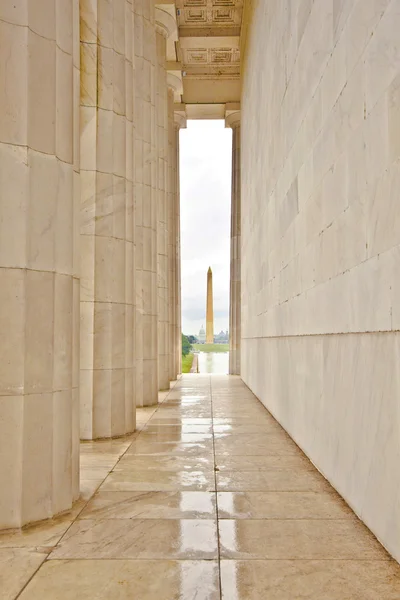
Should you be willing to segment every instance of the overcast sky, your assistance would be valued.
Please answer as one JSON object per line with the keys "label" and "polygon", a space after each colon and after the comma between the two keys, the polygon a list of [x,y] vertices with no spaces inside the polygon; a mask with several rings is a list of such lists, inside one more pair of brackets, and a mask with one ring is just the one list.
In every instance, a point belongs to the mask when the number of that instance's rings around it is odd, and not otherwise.
{"label": "overcast sky", "polygon": [[180,131],[180,169],[182,280],[182,331],[186,334],[198,334],[200,327],[205,324],[207,270],[210,265],[213,271],[214,305],[214,332],[218,333],[229,328],[230,217],[231,179],[231,156],[232,134],[231,129],[225,129],[224,121],[188,121],[187,128]]}

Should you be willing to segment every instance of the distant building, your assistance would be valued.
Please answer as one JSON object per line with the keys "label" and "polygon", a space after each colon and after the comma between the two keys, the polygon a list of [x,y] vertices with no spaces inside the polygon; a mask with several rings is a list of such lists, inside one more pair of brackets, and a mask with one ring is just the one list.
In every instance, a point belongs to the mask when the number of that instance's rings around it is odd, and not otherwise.
{"label": "distant building", "polygon": [[205,343],[206,339],[206,334],[203,324],[202,327],[200,329],[199,333],[197,337],[198,337],[199,343]]}
{"label": "distant building", "polygon": [[229,335],[228,331],[225,332],[221,330],[221,332],[220,333],[215,335],[214,338],[214,342],[217,343],[229,343]]}

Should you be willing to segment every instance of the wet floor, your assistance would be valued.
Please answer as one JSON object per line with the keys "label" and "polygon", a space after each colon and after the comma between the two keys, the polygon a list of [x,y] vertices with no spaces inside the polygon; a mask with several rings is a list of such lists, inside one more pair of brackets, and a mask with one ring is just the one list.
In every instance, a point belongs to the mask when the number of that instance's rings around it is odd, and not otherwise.
{"label": "wet floor", "polygon": [[115,600],[359,600],[398,600],[400,596],[400,569],[264,408],[237,377],[190,375],[183,377],[158,407],[138,410],[140,432],[127,439],[82,444],[82,498],[71,513],[53,521],[22,531],[0,535],[0,600]]}

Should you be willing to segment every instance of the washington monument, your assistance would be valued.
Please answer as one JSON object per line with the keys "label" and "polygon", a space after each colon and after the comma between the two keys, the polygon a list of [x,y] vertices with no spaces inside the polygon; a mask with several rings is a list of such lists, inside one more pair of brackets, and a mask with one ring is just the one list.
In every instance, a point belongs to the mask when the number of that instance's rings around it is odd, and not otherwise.
{"label": "washington monument", "polygon": [[213,304],[213,296],[212,275],[212,271],[210,266],[207,275],[207,295],[206,318],[206,344],[214,344],[214,327]]}

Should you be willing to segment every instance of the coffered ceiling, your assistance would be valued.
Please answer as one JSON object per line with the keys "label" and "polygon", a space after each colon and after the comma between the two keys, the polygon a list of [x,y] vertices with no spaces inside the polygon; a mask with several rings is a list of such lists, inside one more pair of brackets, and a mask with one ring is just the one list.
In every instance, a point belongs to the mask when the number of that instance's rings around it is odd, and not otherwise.
{"label": "coffered ceiling", "polygon": [[[240,39],[244,0],[174,0],[157,0],[158,16],[171,31],[167,44],[167,68],[171,82],[174,86],[176,104],[192,118],[214,118],[220,118],[227,106],[240,102]],[[172,18],[174,26],[169,25]]]}
{"label": "coffered ceiling", "polygon": [[239,45],[243,6],[243,0],[176,0],[176,12],[178,28],[177,57],[182,66],[183,84],[183,103],[222,103],[239,101],[240,91],[240,49]]}
{"label": "coffered ceiling", "polygon": [[178,24],[181,29],[183,35],[191,34],[190,29],[211,29],[215,30],[215,28],[230,29],[232,34],[239,35],[242,15],[243,4],[243,0],[177,0],[176,4],[178,12]]}

